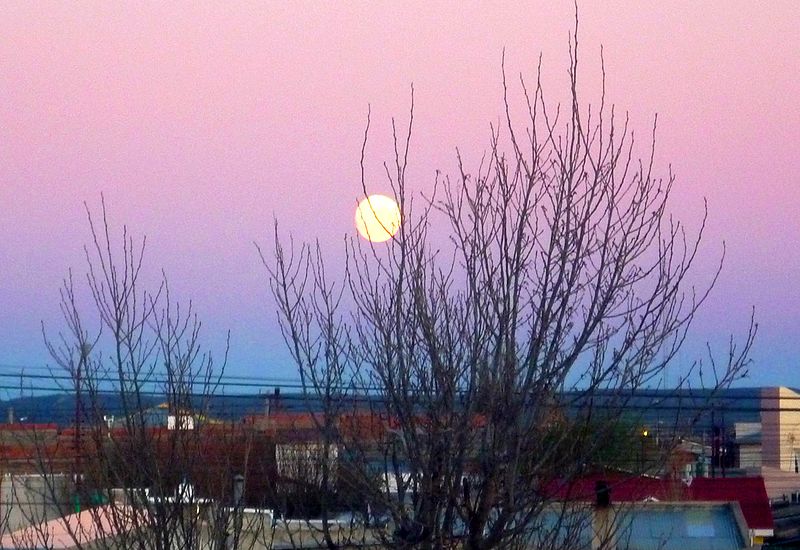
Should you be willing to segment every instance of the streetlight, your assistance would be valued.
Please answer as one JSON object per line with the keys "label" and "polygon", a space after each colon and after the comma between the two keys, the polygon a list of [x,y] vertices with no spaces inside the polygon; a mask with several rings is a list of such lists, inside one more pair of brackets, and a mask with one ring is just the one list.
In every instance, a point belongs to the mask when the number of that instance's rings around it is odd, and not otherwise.
{"label": "streetlight", "polygon": [[649,434],[648,428],[643,428],[641,432],[641,451],[640,458],[641,460],[640,469],[643,474],[645,467],[645,441]]}

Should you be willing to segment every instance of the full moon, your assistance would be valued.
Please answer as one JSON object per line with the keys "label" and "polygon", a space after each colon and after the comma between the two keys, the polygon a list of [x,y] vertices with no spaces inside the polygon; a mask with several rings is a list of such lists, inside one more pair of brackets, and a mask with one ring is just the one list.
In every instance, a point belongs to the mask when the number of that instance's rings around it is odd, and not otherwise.
{"label": "full moon", "polygon": [[401,224],[401,214],[397,203],[391,198],[383,195],[373,194],[360,201],[356,210],[355,217],[356,228],[363,238],[372,242],[384,242],[392,238],[399,229]]}

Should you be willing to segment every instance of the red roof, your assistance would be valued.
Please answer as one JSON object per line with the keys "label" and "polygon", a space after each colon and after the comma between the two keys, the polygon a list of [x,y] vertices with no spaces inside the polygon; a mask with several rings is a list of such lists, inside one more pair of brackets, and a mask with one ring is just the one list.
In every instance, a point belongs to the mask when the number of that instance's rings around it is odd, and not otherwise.
{"label": "red roof", "polygon": [[594,500],[597,482],[604,481],[608,483],[610,489],[612,501],[631,502],[655,499],[660,501],[681,500],[687,500],[685,493],[685,485],[658,478],[642,476],[626,476],[622,474],[615,473],[584,476],[576,479],[552,482],[546,490],[548,498],[581,501]]}
{"label": "red roof", "polygon": [[255,425],[259,427],[279,431],[286,430],[309,429],[317,429],[317,427],[325,424],[325,419],[322,413],[290,412],[274,412],[269,415],[249,415],[244,418],[244,423]]}
{"label": "red roof", "polygon": [[48,430],[53,431],[59,429],[56,423],[14,423],[12,424],[0,424],[0,431],[6,432],[7,431],[29,431],[31,432]]}
{"label": "red roof", "polygon": [[[276,434],[286,433],[291,436],[298,435],[308,438],[319,432],[319,428],[325,424],[325,417],[323,413],[274,411],[268,415],[264,414],[249,415],[244,417],[244,424],[253,426],[257,429],[271,431]],[[385,413],[363,410],[356,410],[339,413],[333,420],[333,424],[349,437],[357,437],[363,440],[378,440],[384,438],[389,429],[401,429],[404,425],[395,417]],[[431,420],[423,415],[416,415],[411,420],[412,424],[418,428],[424,429],[431,424]],[[473,428],[480,428],[486,426],[487,418],[483,415],[475,414],[470,419],[469,425]]]}
{"label": "red roof", "polygon": [[752,529],[773,529],[774,525],[769,500],[762,477],[712,478],[694,478],[690,484],[680,481],[641,476],[625,476],[621,474],[609,474],[588,476],[569,481],[555,482],[549,485],[549,497],[572,500],[591,500],[595,498],[596,485],[597,481],[606,481],[609,485],[612,501],[631,502],[653,499],[663,502],[674,501],[738,502],[741,508],[748,527]]}
{"label": "red roof", "polygon": [[695,478],[689,487],[693,500],[714,501],[738,501],[748,526],[753,529],[774,529],[774,524],[771,509],[763,477],[725,478]]}

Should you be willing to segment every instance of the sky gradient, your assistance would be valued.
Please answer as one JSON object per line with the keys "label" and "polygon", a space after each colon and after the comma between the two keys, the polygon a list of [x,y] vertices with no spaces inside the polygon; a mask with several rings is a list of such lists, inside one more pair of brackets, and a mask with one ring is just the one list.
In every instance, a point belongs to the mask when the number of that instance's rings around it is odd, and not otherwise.
{"label": "sky gradient", "polygon": [[[176,295],[193,299],[211,342],[218,347],[226,330],[232,331],[229,374],[295,377],[278,332],[273,306],[253,241],[269,245],[273,216],[299,239],[319,239],[331,258],[341,258],[343,236],[354,234],[353,211],[360,194],[359,155],[368,105],[373,122],[368,150],[371,192],[388,192],[378,166],[390,153],[390,117],[407,120],[411,82],[416,102],[410,177],[414,190],[430,189],[435,169],[453,172],[456,146],[475,164],[488,144],[488,126],[502,114],[501,55],[505,47],[507,73],[532,78],[541,52],[545,90],[552,101],[563,98],[574,13],[571,3],[484,4],[480,3],[205,3],[194,5],[2,2],[0,14],[0,366],[41,366],[48,362],[39,327],[59,328],[58,287],[68,268],[82,269],[82,246],[89,236],[82,201],[97,209],[103,192],[114,224],[127,224],[135,234],[148,234],[148,270],[166,270]],[[658,112],[657,171],[665,175],[670,164],[678,178],[672,208],[693,228],[708,198],[709,220],[699,275],[709,274],[726,241],[726,266],[680,360],[691,361],[706,340],[724,346],[728,333],[743,333],[753,305],[760,327],[749,385],[800,385],[800,311],[797,284],[800,268],[800,12],[795,2],[673,2],[650,5],[632,2],[581,3],[579,29],[582,97],[595,103],[599,97],[600,47],[604,47],[608,100],[629,113],[637,135],[648,136],[653,115]]]}

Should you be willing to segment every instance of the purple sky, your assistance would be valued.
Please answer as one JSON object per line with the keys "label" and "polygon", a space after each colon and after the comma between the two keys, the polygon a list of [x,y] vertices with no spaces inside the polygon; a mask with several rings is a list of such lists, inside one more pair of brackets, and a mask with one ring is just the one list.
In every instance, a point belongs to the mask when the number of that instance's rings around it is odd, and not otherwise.
{"label": "purple sky", "polygon": [[[148,235],[150,270],[166,269],[177,295],[193,298],[213,343],[229,327],[232,333],[230,374],[292,377],[253,240],[268,244],[273,214],[286,230],[305,240],[319,237],[333,258],[340,257],[342,236],[353,233],[353,208],[360,194],[358,160],[367,107],[372,106],[373,126],[369,152],[373,191],[387,191],[376,166],[389,155],[390,116],[406,120],[411,82],[417,91],[411,177],[414,189],[429,189],[436,168],[452,172],[457,145],[473,162],[488,143],[488,125],[501,114],[500,58],[505,46],[507,72],[533,77],[539,53],[543,55],[545,85],[551,99],[562,99],[567,63],[567,40],[574,18],[572,4],[398,3],[219,3],[163,8],[154,4],[2,2],[0,18],[0,365],[42,365],[47,361],[39,325],[58,328],[58,284],[70,266],[79,268],[87,233],[82,200],[97,208],[103,191],[114,222]],[[725,271],[681,359],[688,362],[705,339],[721,345],[730,331],[742,333],[753,304],[761,327],[755,348],[751,384],[798,385],[800,309],[795,280],[800,276],[800,10],[795,2],[671,2],[648,6],[633,2],[587,2],[580,6],[581,90],[586,100],[598,100],[600,44],[604,46],[609,100],[630,111],[638,135],[647,136],[654,112],[659,114],[658,168],[664,175],[670,162],[679,179],[672,206],[694,227],[707,196],[711,215],[701,274],[709,271],[724,239],[729,247]]]}

